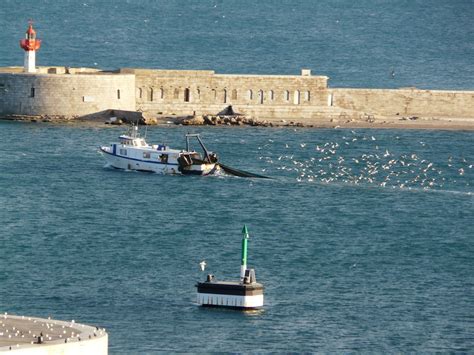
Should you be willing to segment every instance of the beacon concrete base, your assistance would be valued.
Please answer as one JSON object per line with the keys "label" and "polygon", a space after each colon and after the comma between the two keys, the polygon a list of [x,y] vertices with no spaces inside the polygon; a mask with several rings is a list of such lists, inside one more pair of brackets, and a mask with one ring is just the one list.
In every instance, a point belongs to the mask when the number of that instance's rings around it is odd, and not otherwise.
{"label": "beacon concrete base", "polygon": [[236,282],[213,281],[199,282],[196,286],[198,290],[197,297],[197,303],[203,306],[227,307],[245,309],[251,309],[261,307],[263,306],[264,300],[263,292],[264,288],[262,284],[256,283],[247,284]]}

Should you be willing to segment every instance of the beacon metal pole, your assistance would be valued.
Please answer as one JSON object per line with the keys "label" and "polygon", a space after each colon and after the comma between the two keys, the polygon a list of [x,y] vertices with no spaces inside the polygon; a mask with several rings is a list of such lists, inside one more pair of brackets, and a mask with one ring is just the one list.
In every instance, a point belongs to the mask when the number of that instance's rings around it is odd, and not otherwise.
{"label": "beacon metal pole", "polygon": [[242,249],[241,266],[240,277],[240,281],[243,282],[245,276],[245,272],[247,269],[247,248],[249,236],[248,230],[245,224],[242,231],[243,235],[242,242]]}

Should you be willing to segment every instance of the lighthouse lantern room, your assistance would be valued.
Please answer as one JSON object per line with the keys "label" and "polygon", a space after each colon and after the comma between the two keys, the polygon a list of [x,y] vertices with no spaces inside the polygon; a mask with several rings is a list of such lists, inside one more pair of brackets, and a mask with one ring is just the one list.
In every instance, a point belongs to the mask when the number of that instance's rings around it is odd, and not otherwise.
{"label": "lighthouse lantern room", "polygon": [[25,50],[24,67],[24,72],[31,73],[35,73],[36,71],[35,57],[36,51],[40,48],[41,44],[41,40],[36,38],[36,32],[33,28],[32,21],[30,21],[29,26],[25,34],[25,39],[20,40],[20,46]]}

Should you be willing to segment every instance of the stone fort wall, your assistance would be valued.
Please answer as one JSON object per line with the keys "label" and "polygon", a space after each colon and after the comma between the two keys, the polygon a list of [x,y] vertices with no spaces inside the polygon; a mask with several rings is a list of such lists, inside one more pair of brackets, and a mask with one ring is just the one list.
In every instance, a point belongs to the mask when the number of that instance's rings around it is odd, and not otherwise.
{"label": "stone fort wall", "polygon": [[347,116],[351,117],[382,116],[409,116],[474,118],[474,91],[464,91],[421,90],[414,88],[388,89],[372,89],[328,88],[328,78],[324,76],[311,76],[309,72],[303,70],[301,76],[247,75],[230,75],[216,74],[212,71],[180,71],[158,70],[122,69],[121,72],[136,74],[136,86],[137,108],[144,112],[160,112],[168,115],[215,114],[232,104],[234,111],[259,118],[310,118]]}
{"label": "stone fort wall", "polygon": [[370,89],[328,88],[327,76],[312,76],[308,70],[302,70],[301,75],[239,75],[217,74],[213,71],[133,69],[125,68],[115,72],[102,72],[94,69],[54,67],[42,67],[39,73],[31,74],[22,73],[20,68],[0,68],[0,114],[82,116],[110,109],[131,111],[138,110],[144,113],[169,115],[216,114],[231,104],[236,112],[262,119],[271,118],[289,119],[296,118],[310,118],[382,116],[404,116],[474,118],[474,91],[421,90],[413,88],[391,89]]}
{"label": "stone fort wall", "polygon": [[300,76],[252,75],[234,75],[216,74],[212,71],[187,71],[153,70],[122,69],[120,73],[132,73],[136,74],[137,98],[137,105],[145,110],[159,108],[161,104],[170,104],[191,106],[195,104],[211,105],[215,104],[230,105],[262,105],[271,106],[295,104],[308,106],[317,105],[324,105],[326,101],[327,77],[323,76],[312,76],[307,72]]}
{"label": "stone fort wall", "polygon": [[361,111],[388,116],[417,116],[465,118],[474,118],[474,91],[421,90],[414,88],[403,88],[399,89],[332,89],[328,90],[330,96],[329,101],[332,101],[333,106],[345,109]]}
{"label": "stone fort wall", "polygon": [[135,75],[104,73],[94,71],[72,71],[68,74],[50,67],[42,72],[33,74],[10,71],[0,72],[0,115],[54,115],[70,117],[85,115],[109,109],[116,109],[135,110]]}

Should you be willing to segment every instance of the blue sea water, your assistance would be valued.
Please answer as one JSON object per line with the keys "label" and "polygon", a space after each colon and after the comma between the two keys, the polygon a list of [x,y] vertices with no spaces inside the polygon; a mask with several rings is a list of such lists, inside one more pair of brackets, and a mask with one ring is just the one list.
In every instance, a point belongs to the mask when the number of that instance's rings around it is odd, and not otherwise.
{"label": "blue sea water", "polygon": [[[0,127],[0,236],[0,309],[13,313],[71,319],[108,328],[111,354],[170,352],[331,352],[368,352],[471,351],[474,347],[474,241],[473,212],[474,154],[472,132],[428,131],[271,129],[249,128],[198,128],[210,149],[218,152],[223,163],[273,177],[272,181],[229,177],[186,177],[108,170],[96,147],[113,140],[123,129],[1,122]],[[201,309],[195,303],[195,282],[205,277],[197,264],[206,259],[209,271],[222,280],[239,277],[241,227],[247,223],[251,236],[248,262],[257,269],[257,279],[265,284],[265,308],[260,312],[245,314],[233,311]],[[185,127],[149,127],[147,140],[182,146]]]}
{"label": "blue sea water", "polygon": [[17,41],[23,37],[29,17],[33,19],[39,36],[44,41],[36,59],[39,65],[82,66],[105,68],[136,67],[195,69],[210,69],[225,73],[298,74],[301,68],[310,68],[316,74],[329,76],[332,87],[386,87],[393,88],[410,86],[439,89],[474,89],[474,25],[474,0],[391,1],[387,0],[325,0],[321,1],[305,0],[252,1],[248,0],[45,0],[2,0],[0,4],[0,42],[0,65],[22,65],[24,54]]}
{"label": "blue sea water", "polygon": [[[0,311],[78,321],[108,328],[111,354],[136,354],[166,352],[470,352],[474,347],[474,201],[473,132],[321,129],[195,128],[226,164],[273,177],[272,181],[226,177],[182,177],[118,171],[106,168],[96,147],[114,141],[123,129],[109,127],[0,122]],[[0,65],[22,65],[23,54],[16,41],[23,35],[28,18],[33,18],[43,44],[38,56],[39,65],[97,66],[102,68],[137,67],[214,69],[223,73],[297,73],[302,66],[331,77],[331,86],[374,87],[414,86],[443,89],[470,89],[474,87],[473,1],[205,1],[17,1],[3,0],[0,5]],[[238,277],[241,229],[247,223],[251,234],[249,261],[266,287],[264,310],[252,314],[196,307],[194,283],[205,276],[199,269],[199,262],[206,259],[209,271],[222,279]],[[147,140],[182,147],[187,127],[149,127]]]}

